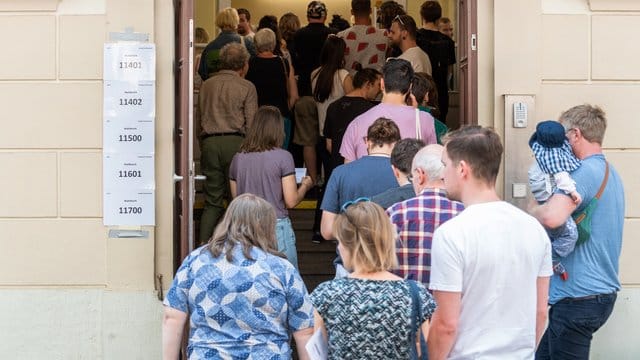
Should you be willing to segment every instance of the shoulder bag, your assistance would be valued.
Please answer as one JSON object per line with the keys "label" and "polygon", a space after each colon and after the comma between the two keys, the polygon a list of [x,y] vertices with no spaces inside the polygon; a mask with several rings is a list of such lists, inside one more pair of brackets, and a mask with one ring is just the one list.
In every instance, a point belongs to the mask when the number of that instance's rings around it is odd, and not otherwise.
{"label": "shoulder bag", "polygon": [[591,223],[593,214],[597,206],[597,204],[607,184],[609,175],[609,166],[608,162],[605,162],[605,173],[604,178],[598,191],[594,198],[580,211],[573,214],[572,215],[578,230],[578,239],[575,246],[577,246],[589,240],[591,236]]}

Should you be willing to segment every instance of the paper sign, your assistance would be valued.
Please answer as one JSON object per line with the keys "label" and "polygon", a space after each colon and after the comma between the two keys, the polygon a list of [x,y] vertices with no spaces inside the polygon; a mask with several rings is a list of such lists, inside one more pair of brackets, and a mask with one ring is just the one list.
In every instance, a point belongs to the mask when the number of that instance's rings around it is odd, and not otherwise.
{"label": "paper sign", "polygon": [[300,184],[302,181],[302,180],[307,173],[307,169],[305,168],[295,168],[295,173],[296,183]]}
{"label": "paper sign", "polygon": [[103,207],[103,219],[104,225],[155,225],[155,196],[153,190],[141,190],[119,189],[115,191],[105,190]]}
{"label": "paper sign", "polygon": [[326,360],[328,357],[328,346],[321,329],[319,327],[314,333],[307,343],[305,347],[309,356],[310,360]]}
{"label": "paper sign", "polygon": [[103,153],[103,168],[104,188],[114,190],[119,188],[140,189],[147,189],[151,190],[155,188],[154,177],[154,156],[151,154],[139,154],[117,153],[112,154]]}
{"label": "paper sign", "polygon": [[145,153],[150,154],[154,153],[155,137],[153,120],[121,121],[118,119],[105,119],[103,130],[103,147],[105,153]]}
{"label": "paper sign", "polygon": [[155,117],[155,82],[151,81],[125,82],[127,81],[104,81],[103,92],[104,90],[104,102],[103,115],[105,119],[114,118],[135,120],[146,119],[151,119]]}
{"label": "paper sign", "polygon": [[111,80],[124,81],[138,81],[142,80],[155,81],[155,45],[147,43],[135,43],[131,44],[123,43],[108,43],[104,45],[103,68],[103,80],[107,81]]}
{"label": "paper sign", "polygon": [[131,225],[155,225],[155,174],[154,161],[155,139],[155,79],[156,63],[155,45],[148,43],[108,43],[104,45],[103,82],[103,223],[108,226]]}

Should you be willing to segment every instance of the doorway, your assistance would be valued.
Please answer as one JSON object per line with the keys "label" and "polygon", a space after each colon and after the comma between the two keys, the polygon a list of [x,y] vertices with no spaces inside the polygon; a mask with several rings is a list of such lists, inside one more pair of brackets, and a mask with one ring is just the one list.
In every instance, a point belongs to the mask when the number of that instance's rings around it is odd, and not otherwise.
{"label": "doorway", "polygon": [[[194,207],[196,203],[195,191],[197,186],[196,182],[198,149],[195,143],[195,134],[197,130],[194,113],[194,69],[193,65],[195,57],[194,29],[198,21],[212,21],[218,9],[228,6],[234,6],[234,0],[210,0],[206,1],[188,0],[174,0],[176,36],[175,51],[176,113],[174,138],[176,147],[175,164],[174,243],[176,265],[193,249],[195,244]],[[455,8],[454,22],[457,36],[457,70],[454,77],[453,98],[457,97],[459,125],[478,124],[478,79],[477,68],[478,64],[477,51],[478,47],[477,26],[477,0],[450,0],[440,2]],[[406,8],[410,14],[418,19],[421,0],[406,0]],[[269,4],[276,0],[256,0],[252,6],[269,9]],[[205,14],[194,13],[197,4],[201,8],[197,11]],[[209,31],[211,39],[215,37],[215,31]]]}

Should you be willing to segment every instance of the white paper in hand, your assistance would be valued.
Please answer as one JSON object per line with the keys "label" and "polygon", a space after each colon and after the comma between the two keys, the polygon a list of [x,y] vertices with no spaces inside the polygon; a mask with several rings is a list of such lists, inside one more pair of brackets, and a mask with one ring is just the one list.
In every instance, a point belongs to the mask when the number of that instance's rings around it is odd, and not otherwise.
{"label": "white paper in hand", "polygon": [[301,183],[304,176],[306,176],[307,170],[306,168],[295,168],[295,173],[296,183],[299,184]]}
{"label": "white paper in hand", "polygon": [[328,345],[322,333],[322,329],[317,329],[307,343],[305,348],[311,360],[326,360],[328,357]]}

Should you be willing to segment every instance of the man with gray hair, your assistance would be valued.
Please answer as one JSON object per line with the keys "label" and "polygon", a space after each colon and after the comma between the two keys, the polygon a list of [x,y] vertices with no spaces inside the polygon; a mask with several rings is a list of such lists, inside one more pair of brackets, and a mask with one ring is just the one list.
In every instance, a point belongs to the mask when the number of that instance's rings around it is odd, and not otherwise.
{"label": "man with gray hair", "polygon": [[448,199],[444,190],[443,173],[444,168],[441,159],[443,149],[441,145],[433,144],[422,148],[414,157],[411,169],[411,178],[415,192],[417,196],[398,203],[390,207],[387,212],[398,235],[396,242],[396,250],[399,266],[392,272],[401,277],[419,281],[428,286],[430,280],[432,236],[435,231],[440,225],[458,214],[464,209],[462,203]]}
{"label": "man with gray hair", "polygon": [[199,97],[199,108],[201,115],[201,133],[200,137],[201,157],[201,169],[206,178],[204,186],[205,204],[201,220],[199,242],[204,243],[210,238],[217,223],[224,213],[224,200],[229,198],[229,182],[228,175],[230,163],[233,157],[237,153],[245,135],[252,122],[258,107],[256,89],[252,83],[244,79],[248,69],[249,52],[241,43],[232,42],[222,47],[219,57],[220,61],[220,70],[202,84]]}

